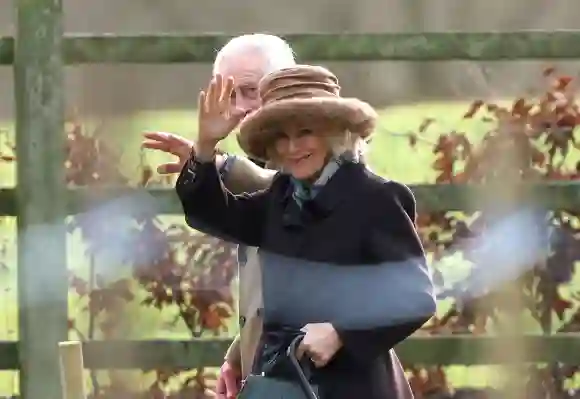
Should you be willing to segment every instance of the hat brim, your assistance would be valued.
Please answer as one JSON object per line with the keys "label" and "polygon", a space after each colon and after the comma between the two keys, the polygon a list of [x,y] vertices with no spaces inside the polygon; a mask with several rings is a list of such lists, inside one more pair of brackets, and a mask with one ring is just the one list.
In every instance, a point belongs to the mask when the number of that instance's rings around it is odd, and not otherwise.
{"label": "hat brim", "polygon": [[271,145],[278,126],[289,120],[318,119],[327,119],[344,126],[345,129],[365,139],[369,138],[376,124],[377,112],[367,103],[355,98],[323,97],[321,98],[312,98],[281,100],[274,103],[265,105],[246,117],[242,122],[237,136],[239,145],[248,156],[267,161],[267,147]]}

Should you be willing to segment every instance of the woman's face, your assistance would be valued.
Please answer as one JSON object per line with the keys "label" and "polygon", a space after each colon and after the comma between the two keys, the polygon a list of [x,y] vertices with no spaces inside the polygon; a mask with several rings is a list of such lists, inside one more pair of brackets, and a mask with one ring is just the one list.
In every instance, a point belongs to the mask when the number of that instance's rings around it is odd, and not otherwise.
{"label": "woman's face", "polygon": [[331,149],[326,138],[335,133],[339,128],[331,125],[328,121],[319,121],[299,122],[290,120],[281,126],[279,134],[274,143],[274,147],[276,162],[283,170],[289,173],[294,177],[301,180],[311,180],[316,178],[327,162],[331,154]]}

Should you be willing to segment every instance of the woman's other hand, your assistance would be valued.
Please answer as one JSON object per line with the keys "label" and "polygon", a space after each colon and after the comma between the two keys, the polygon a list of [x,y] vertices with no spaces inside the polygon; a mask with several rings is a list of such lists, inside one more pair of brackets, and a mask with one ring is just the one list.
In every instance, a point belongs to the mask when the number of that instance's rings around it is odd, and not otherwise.
{"label": "woman's other hand", "polygon": [[305,326],[301,329],[305,335],[298,349],[297,357],[308,356],[317,368],[324,367],[334,356],[341,347],[342,343],[336,331],[331,323],[312,323]]}
{"label": "woman's other hand", "polygon": [[216,399],[235,399],[239,392],[241,387],[241,371],[235,367],[227,361],[221,366],[216,386]]}
{"label": "woman's other hand", "polygon": [[[157,150],[174,155],[178,158],[177,161],[162,164],[157,167],[157,172],[164,175],[171,174],[177,174],[181,172],[184,166],[195,152],[194,142],[178,135],[172,133],[156,131],[158,132],[145,132],[143,135],[142,148]],[[216,157],[216,165],[219,170],[223,166],[225,159],[221,154]],[[248,189],[242,191],[256,191],[263,188],[262,186],[253,190]],[[250,163],[250,161],[245,161],[245,163]]]}
{"label": "woman's other hand", "polygon": [[199,117],[199,131],[196,146],[197,156],[213,155],[214,150],[218,142],[227,137],[238,124],[244,116],[245,112],[236,108],[232,103],[232,95],[234,88],[234,83],[233,78],[225,78],[221,75],[217,74],[212,79],[206,91],[201,91],[199,95],[198,107]]}
{"label": "woman's other hand", "polygon": [[157,167],[157,172],[160,174],[172,174],[181,172],[186,162],[191,156],[194,146],[193,142],[185,138],[172,133],[164,132],[145,132],[142,147],[144,148],[157,150],[174,155],[179,159],[177,161],[163,164]]}

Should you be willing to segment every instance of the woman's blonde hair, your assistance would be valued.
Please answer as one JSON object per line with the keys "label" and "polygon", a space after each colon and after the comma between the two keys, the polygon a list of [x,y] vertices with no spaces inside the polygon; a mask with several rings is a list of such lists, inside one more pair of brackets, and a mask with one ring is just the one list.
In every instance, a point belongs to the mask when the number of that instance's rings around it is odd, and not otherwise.
{"label": "woman's blonde hair", "polygon": [[354,134],[349,131],[345,131],[343,135],[328,137],[328,142],[333,156],[336,157],[346,156],[350,160],[357,163],[365,163],[365,156],[368,150],[368,143],[358,135]]}

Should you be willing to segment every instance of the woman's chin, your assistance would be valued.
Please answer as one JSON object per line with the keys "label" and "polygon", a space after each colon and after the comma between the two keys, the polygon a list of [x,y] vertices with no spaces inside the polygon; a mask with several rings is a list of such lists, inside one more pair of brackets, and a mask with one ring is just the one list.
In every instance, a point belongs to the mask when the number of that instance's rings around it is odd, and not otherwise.
{"label": "woman's chin", "polygon": [[290,173],[295,179],[300,180],[310,180],[312,177],[316,175],[316,171],[308,170],[292,170]]}
{"label": "woman's chin", "polygon": [[311,159],[306,159],[286,168],[289,172],[294,178],[299,180],[308,181],[316,178],[324,166],[324,163],[320,162],[315,162]]}

